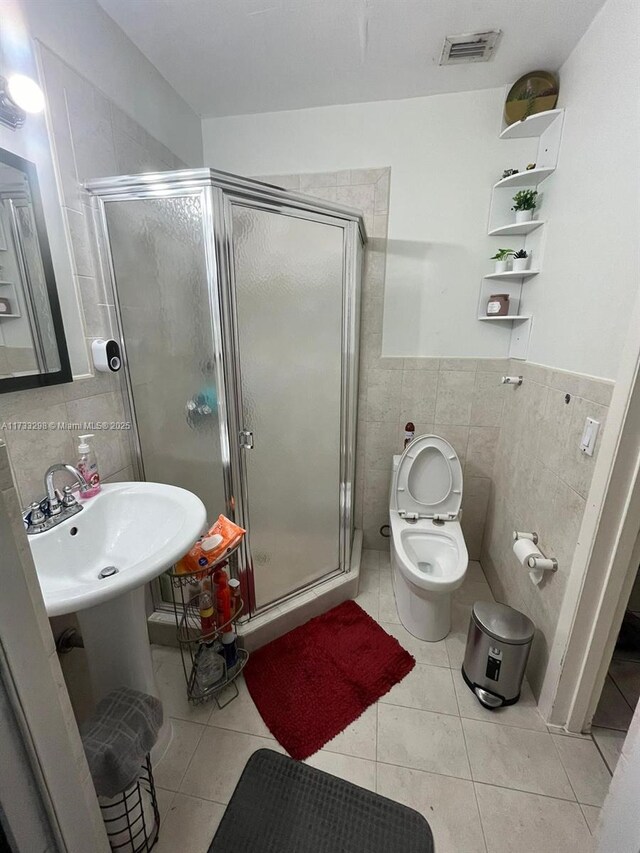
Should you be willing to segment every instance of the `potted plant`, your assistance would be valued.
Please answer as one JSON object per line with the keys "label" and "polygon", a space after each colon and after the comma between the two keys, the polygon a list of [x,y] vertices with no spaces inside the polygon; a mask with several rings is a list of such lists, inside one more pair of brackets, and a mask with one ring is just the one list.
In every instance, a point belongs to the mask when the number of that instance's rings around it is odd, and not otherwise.
{"label": "potted plant", "polygon": [[500,273],[508,271],[509,258],[514,255],[514,250],[502,248],[498,250],[494,256],[490,259],[495,261],[495,272]]}
{"label": "potted plant", "polygon": [[513,254],[513,263],[512,267],[514,272],[522,272],[527,270],[529,262],[529,256],[525,249],[521,249]]}
{"label": "potted plant", "polygon": [[526,222],[531,220],[535,209],[537,205],[537,190],[529,189],[521,189],[513,197],[514,204],[511,209],[516,212],[516,222]]}

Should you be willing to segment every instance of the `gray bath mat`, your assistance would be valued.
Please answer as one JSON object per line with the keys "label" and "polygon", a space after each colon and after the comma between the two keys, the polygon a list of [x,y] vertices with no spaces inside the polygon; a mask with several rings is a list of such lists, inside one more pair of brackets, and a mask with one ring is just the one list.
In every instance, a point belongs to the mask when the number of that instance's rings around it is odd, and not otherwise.
{"label": "gray bath mat", "polygon": [[433,838],[428,822],[416,811],[338,778],[268,749],[260,749],[252,755],[246,765],[209,849],[210,853],[340,853],[434,853]]}

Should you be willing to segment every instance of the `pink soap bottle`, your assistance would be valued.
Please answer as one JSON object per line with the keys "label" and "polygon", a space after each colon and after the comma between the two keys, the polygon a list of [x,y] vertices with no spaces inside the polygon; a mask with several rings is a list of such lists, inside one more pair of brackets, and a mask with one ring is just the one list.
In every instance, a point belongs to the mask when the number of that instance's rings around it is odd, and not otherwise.
{"label": "pink soap bottle", "polygon": [[101,489],[100,478],[98,467],[95,455],[89,443],[89,439],[94,438],[93,434],[89,434],[79,436],[78,454],[78,460],[77,467],[87,483],[89,484],[90,488],[81,493],[81,498],[86,499],[91,498],[99,493]]}

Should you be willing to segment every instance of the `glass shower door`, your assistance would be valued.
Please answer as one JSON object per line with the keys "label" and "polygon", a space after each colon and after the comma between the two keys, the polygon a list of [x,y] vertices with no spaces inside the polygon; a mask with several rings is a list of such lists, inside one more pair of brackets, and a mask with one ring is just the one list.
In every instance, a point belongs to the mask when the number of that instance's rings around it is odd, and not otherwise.
{"label": "glass shower door", "polygon": [[230,212],[233,236],[233,276],[241,402],[241,442],[243,446],[245,489],[249,527],[249,544],[257,610],[341,568],[341,450],[343,391],[344,228],[329,219],[304,218],[295,211],[262,209],[232,202]]}
{"label": "glass shower door", "polygon": [[215,341],[211,305],[217,301],[210,296],[206,265],[202,194],[161,198],[106,200],[104,207],[118,298],[121,328],[126,349],[129,378],[145,479],[183,487],[197,494],[206,506],[208,518],[213,520],[222,512],[227,512],[219,407],[219,345]]}

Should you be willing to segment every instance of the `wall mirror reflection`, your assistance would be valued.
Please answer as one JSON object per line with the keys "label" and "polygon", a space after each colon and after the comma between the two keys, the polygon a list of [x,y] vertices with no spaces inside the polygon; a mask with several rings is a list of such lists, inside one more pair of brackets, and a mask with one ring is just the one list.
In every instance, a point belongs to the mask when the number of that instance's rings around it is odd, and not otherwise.
{"label": "wall mirror reflection", "polygon": [[35,164],[0,148],[0,392],[5,392],[71,381],[71,374],[38,184]]}

